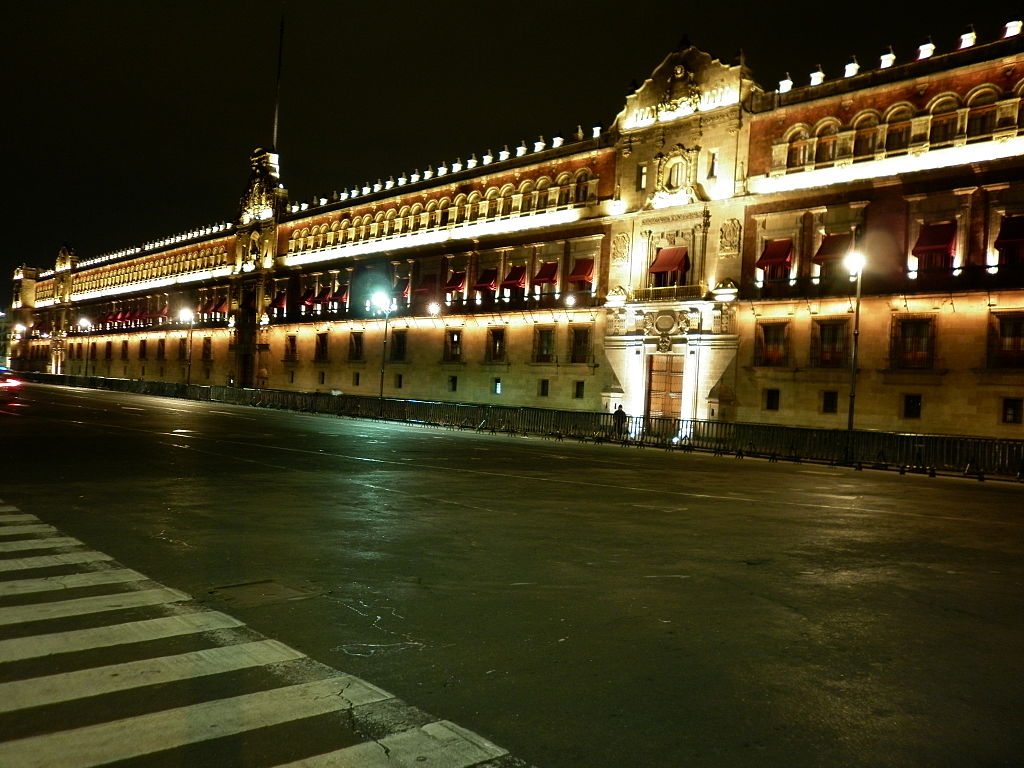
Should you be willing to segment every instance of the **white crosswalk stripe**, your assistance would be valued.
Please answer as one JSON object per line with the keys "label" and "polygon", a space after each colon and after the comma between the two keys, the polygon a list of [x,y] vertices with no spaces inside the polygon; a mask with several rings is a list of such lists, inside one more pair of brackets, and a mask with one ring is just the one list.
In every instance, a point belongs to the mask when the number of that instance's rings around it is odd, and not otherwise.
{"label": "white crosswalk stripe", "polygon": [[113,560],[112,556],[93,551],[81,551],[77,552],[7,559],[0,559],[0,572],[7,572],[47,568],[62,565],[82,564]]}
{"label": "white crosswalk stripe", "polygon": [[146,580],[145,576],[135,571],[128,569],[106,569],[106,570],[47,577],[6,582],[0,582],[0,596],[72,589],[76,588]]}
{"label": "white crosswalk stripe", "polygon": [[[205,764],[195,750],[216,750],[218,743],[235,738],[273,738],[273,728],[310,728],[318,742],[292,738],[274,746],[288,756],[279,768],[390,768],[425,764],[437,768],[471,768],[507,755],[505,750],[449,721],[430,719],[367,681],[316,664],[295,649],[261,636],[233,617],[197,605],[188,594],[152,582],[143,574],[124,567],[14,507],[0,503],[0,554],[0,716],[21,724],[13,737],[0,732],[0,766],[84,768],[188,749],[188,764]],[[395,732],[361,743],[349,724],[364,711],[371,715],[377,705],[409,715],[395,718]],[[83,550],[18,556],[14,552],[83,546]],[[243,766],[242,758],[233,753],[227,764],[220,758],[207,764]],[[323,716],[349,713],[324,731]],[[60,715],[46,716],[55,706]]]}

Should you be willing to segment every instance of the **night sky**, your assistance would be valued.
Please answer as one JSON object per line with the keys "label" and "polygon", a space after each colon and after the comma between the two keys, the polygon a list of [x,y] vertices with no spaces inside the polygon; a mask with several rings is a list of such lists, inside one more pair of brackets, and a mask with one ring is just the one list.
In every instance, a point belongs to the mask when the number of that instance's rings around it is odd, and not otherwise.
{"label": "night sky", "polygon": [[787,71],[799,86],[820,63],[828,79],[838,78],[854,54],[864,70],[877,68],[879,55],[892,45],[900,63],[913,59],[930,36],[939,54],[953,50],[970,23],[983,43],[999,38],[1014,8],[996,3],[960,4],[954,13],[909,3],[862,2],[843,7],[846,19],[823,18],[830,4],[821,2],[753,3],[611,2],[606,0],[487,2],[330,2],[326,0],[217,0],[52,2],[39,0],[6,10],[2,68],[5,102],[6,237],[0,257],[0,308],[9,308],[11,273],[18,264],[51,268],[61,244],[70,244],[83,259],[236,217],[252,149],[271,144],[281,15],[285,20],[278,140],[283,180],[293,200],[302,200],[508,145],[610,124],[623,105],[625,94],[685,39],[725,62],[735,62],[741,49],[759,84],[772,91]]}

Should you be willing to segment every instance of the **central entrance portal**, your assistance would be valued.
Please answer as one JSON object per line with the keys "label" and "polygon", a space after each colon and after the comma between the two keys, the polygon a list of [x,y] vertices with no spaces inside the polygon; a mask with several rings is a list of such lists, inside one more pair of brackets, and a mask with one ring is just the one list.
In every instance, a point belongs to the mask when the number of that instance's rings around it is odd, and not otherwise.
{"label": "central entrance portal", "polygon": [[646,415],[651,418],[661,418],[682,419],[682,403],[684,355],[654,354],[649,357]]}

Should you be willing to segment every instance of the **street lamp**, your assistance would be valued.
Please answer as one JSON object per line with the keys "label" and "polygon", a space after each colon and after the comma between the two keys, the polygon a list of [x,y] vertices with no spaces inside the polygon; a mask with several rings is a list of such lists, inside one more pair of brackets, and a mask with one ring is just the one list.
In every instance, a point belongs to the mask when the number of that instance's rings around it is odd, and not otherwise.
{"label": "street lamp", "polygon": [[390,314],[392,310],[392,297],[387,293],[383,291],[377,291],[372,295],[371,300],[372,305],[379,311],[384,313],[384,328],[381,359],[379,387],[379,418],[383,418],[384,390],[384,381],[386,361],[388,326]]}
{"label": "street lamp", "polygon": [[[89,361],[94,357],[94,348],[91,342],[87,340],[86,344],[87,344],[85,372],[87,378],[89,375]],[[92,326],[91,320],[85,317],[81,317],[78,322],[81,332],[87,333],[91,330]]]}
{"label": "street lamp", "polygon": [[189,325],[187,336],[187,355],[186,359],[187,363],[186,386],[190,386],[192,354],[192,338],[195,314],[190,308],[183,308],[179,310],[178,316],[181,323],[185,323]]}
{"label": "street lamp", "polygon": [[843,261],[850,274],[852,280],[855,276],[856,285],[855,294],[854,321],[850,362],[850,388],[847,427],[848,432],[854,429],[854,419],[859,345],[859,333],[862,281],[863,272],[866,261],[865,256],[857,251],[850,251]]}

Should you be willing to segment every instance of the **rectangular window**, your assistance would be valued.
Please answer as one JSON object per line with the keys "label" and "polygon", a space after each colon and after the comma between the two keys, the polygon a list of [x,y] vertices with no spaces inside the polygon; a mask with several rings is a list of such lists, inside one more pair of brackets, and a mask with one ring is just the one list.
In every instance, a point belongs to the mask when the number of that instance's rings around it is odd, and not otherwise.
{"label": "rectangular window", "polygon": [[186,360],[188,355],[187,351],[188,349],[188,343],[186,338],[182,338],[178,340],[178,359],[182,361]]}
{"label": "rectangular window", "polygon": [[456,392],[458,384],[458,377],[454,375],[448,376],[448,392]]}
{"label": "rectangular window", "polygon": [[489,328],[487,334],[487,362],[504,362],[506,359],[506,333],[504,328]]}
{"label": "rectangular window", "polygon": [[325,383],[325,379],[326,375],[325,371],[320,371],[318,375],[318,380],[320,385],[326,384]]}
{"label": "rectangular window", "polygon": [[585,381],[575,381],[573,387],[573,395],[574,399],[580,399],[584,398],[585,386]]}
{"label": "rectangular window", "polygon": [[397,372],[394,376],[394,389],[401,389],[403,386],[403,374]]}
{"label": "rectangular window", "polygon": [[647,164],[638,164],[636,168],[636,176],[635,191],[640,192],[646,191],[647,183]]}
{"label": "rectangular window", "polygon": [[898,317],[893,319],[891,346],[891,367],[899,369],[929,369],[933,367],[934,357],[934,318],[930,317]]}
{"label": "rectangular window", "polygon": [[1005,424],[1019,424],[1024,423],[1024,398],[1004,398],[1002,406],[1002,422]]}
{"label": "rectangular window", "polygon": [[903,397],[903,405],[902,416],[906,419],[917,419],[921,418],[922,408],[922,396],[919,394],[905,394]]}
{"label": "rectangular window", "polygon": [[[111,360],[113,356],[113,342],[108,340],[105,344],[105,352],[104,356],[106,360]],[[81,355],[81,344],[78,348],[79,358]]]}
{"label": "rectangular window", "polygon": [[1024,368],[1024,313],[1006,313],[1008,314],[991,315],[989,339],[989,366],[996,368]]}
{"label": "rectangular window", "polygon": [[780,390],[775,388],[764,389],[764,409],[770,411],[778,411],[780,408]]}
{"label": "rectangular window", "polygon": [[157,340],[157,347],[156,356],[157,360],[162,361],[166,359],[166,340],[161,338]]}
{"label": "rectangular window", "polygon": [[821,319],[814,322],[812,335],[811,362],[812,366],[824,368],[840,368],[845,366],[848,361],[847,344],[848,330],[848,320]]}
{"label": "rectangular window", "polygon": [[403,329],[399,329],[391,331],[390,346],[390,352],[389,359],[393,362],[401,362],[406,360],[408,336],[408,331]]}
{"label": "rectangular window", "polygon": [[317,334],[315,338],[315,346],[314,361],[319,362],[326,362],[328,359],[328,333],[324,332]]}
{"label": "rectangular window", "polygon": [[538,396],[543,397],[549,396],[550,384],[550,379],[540,379],[538,383]]}
{"label": "rectangular window", "polygon": [[293,335],[289,335],[285,337],[285,342],[284,361],[289,362],[296,362],[298,357],[297,350],[297,336]]}
{"label": "rectangular window", "polygon": [[127,340],[123,340],[121,344],[121,360],[128,360],[129,354],[129,343]]}
{"label": "rectangular window", "polygon": [[570,326],[570,341],[571,345],[570,354],[570,359],[572,363],[586,363],[590,362],[591,354],[591,330],[589,326],[575,326]]}
{"label": "rectangular window", "polygon": [[360,384],[361,377],[360,372],[356,371],[352,375],[352,382],[353,386],[358,387]]}
{"label": "rectangular window", "polygon": [[212,350],[212,337],[206,337],[203,339],[202,350],[202,360],[210,363],[213,359]]}
{"label": "rectangular window", "polygon": [[359,361],[363,360],[364,351],[363,350],[363,332],[354,331],[350,333],[349,344],[348,359],[352,361]]}
{"label": "rectangular window", "polygon": [[140,360],[147,360],[147,340],[143,339],[139,340],[138,349],[138,356]]}
{"label": "rectangular window", "polygon": [[827,414],[833,414],[838,413],[838,391],[822,391],[822,413]]}
{"label": "rectangular window", "polygon": [[554,328],[539,328],[535,329],[534,342],[534,352],[533,361],[537,363],[550,363],[555,362],[555,332]]}
{"label": "rectangular window", "polygon": [[766,321],[757,323],[755,342],[754,361],[754,366],[786,366],[788,361],[788,351],[787,347],[789,322],[785,321]]}
{"label": "rectangular window", "polygon": [[445,337],[445,344],[443,354],[443,360],[451,362],[461,361],[462,357],[462,329],[454,329],[446,332]]}
{"label": "rectangular window", "polygon": [[492,393],[496,395],[502,394],[502,381],[500,377],[495,377],[492,382]]}
{"label": "rectangular window", "polygon": [[708,157],[708,162],[707,179],[713,179],[717,177],[718,167],[718,151],[710,151]]}

